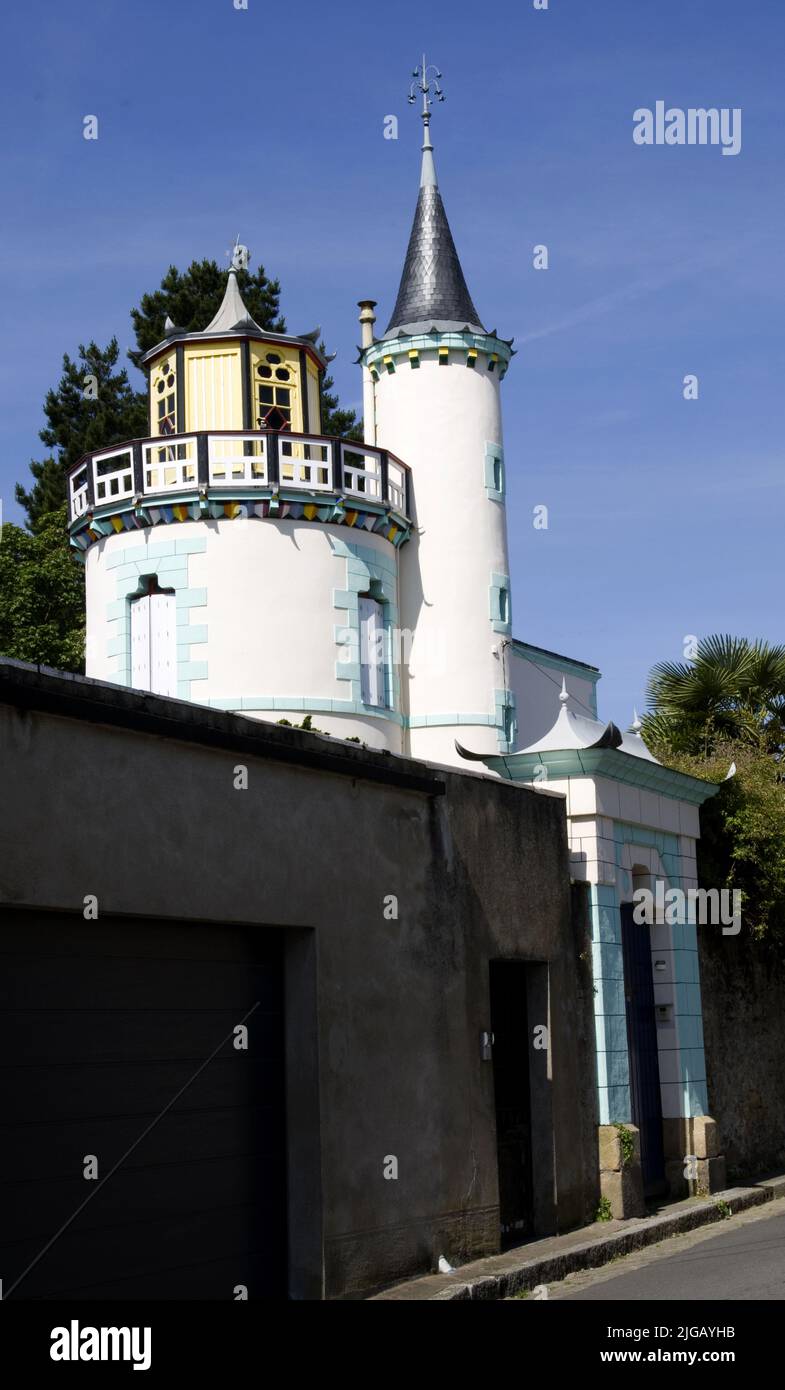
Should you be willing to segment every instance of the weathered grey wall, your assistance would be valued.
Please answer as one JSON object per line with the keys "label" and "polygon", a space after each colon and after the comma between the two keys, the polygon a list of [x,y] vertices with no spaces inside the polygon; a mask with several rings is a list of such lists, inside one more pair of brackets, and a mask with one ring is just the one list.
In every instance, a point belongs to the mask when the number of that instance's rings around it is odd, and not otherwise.
{"label": "weathered grey wall", "polygon": [[723,937],[718,929],[698,928],[698,939],[710,1116],[718,1123],[721,1148],[726,1157],[729,1180],[757,1176],[785,1168],[785,962],[780,954],[754,943],[742,933],[737,937]]}
{"label": "weathered grey wall", "polygon": [[[498,1198],[492,1066],[480,1060],[479,1033],[489,1026],[488,960],[497,957],[549,963],[552,1133],[535,1127],[535,1153],[555,1176],[559,1229],[582,1223],[596,1203],[593,1046],[586,1034],[586,985],[579,962],[581,932],[571,916],[564,801],[487,778],[419,767],[424,776],[443,780],[445,796],[367,781],[362,768],[387,765],[416,773],[419,765],[355,749],[356,778],[264,757],[264,738],[304,751],[326,745],[314,736],[255,725],[241,753],[232,745],[251,722],[124,692],[112,692],[112,700],[126,702],[130,723],[142,710],[189,721],[193,740],[199,720],[209,720],[217,746],[184,740],[182,723],[146,731],[57,715],[0,704],[0,903],[80,911],[86,893],[97,894],[101,913],[297,928],[315,936],[318,1007],[318,1080],[323,1226],[326,1295],[357,1294],[432,1265],[442,1252],[454,1262],[498,1248]],[[383,1180],[383,1160],[392,1153],[399,1161],[398,1181]],[[236,764],[248,766],[249,790],[234,790]],[[384,897],[398,898],[399,920],[385,920]],[[539,1227],[549,1227],[541,1202]],[[101,720],[101,695],[92,717]]]}

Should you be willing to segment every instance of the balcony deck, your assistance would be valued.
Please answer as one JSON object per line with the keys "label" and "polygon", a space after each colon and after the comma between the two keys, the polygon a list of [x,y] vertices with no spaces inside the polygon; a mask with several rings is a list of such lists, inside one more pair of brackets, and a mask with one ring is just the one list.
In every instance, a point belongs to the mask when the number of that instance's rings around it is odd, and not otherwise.
{"label": "balcony deck", "polygon": [[410,536],[410,468],[392,453],[361,442],[334,437],[268,430],[228,431],[214,430],[135,439],[81,457],[68,473],[69,527],[73,546],[82,551],[103,535],[165,522],[247,516],[327,522],[381,532],[397,547]]}

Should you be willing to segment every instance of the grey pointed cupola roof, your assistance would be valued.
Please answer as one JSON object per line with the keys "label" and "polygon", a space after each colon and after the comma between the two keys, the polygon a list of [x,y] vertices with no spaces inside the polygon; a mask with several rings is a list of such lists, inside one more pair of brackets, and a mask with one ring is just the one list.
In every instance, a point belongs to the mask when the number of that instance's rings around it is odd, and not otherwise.
{"label": "grey pointed cupola roof", "polygon": [[432,331],[457,331],[468,329],[474,332],[485,333],[467,286],[450,228],[437,180],[428,123],[425,119],[420,188],[404,266],[395,306],[384,337],[389,338]]}
{"label": "grey pointed cupola roof", "polygon": [[206,334],[223,332],[242,329],[248,329],[262,333],[263,331],[250,314],[242,298],[237,281],[236,267],[232,266],[229,271],[223,300],[215,316],[202,332]]}
{"label": "grey pointed cupola roof", "polygon": [[302,347],[314,357],[321,368],[325,368],[336,354],[326,355],[321,347],[321,331],[319,327],[305,334],[294,335],[280,331],[263,329],[251,315],[243,299],[237,280],[238,269],[247,269],[249,254],[248,249],[238,243],[234,249],[221,304],[210,322],[202,329],[190,331],[175,325],[168,315],[165,321],[163,339],[147,351],[140,360],[145,365],[163,350],[169,351],[174,344],[223,337],[248,337],[273,344],[289,344]]}

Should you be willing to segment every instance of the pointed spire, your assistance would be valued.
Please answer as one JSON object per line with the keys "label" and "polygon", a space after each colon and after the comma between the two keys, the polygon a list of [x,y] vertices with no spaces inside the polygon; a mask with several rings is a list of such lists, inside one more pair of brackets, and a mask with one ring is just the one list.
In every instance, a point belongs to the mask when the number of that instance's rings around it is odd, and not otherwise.
{"label": "pointed spire", "polygon": [[208,333],[213,332],[226,332],[241,327],[262,331],[252,318],[242,298],[237,282],[237,271],[233,266],[229,272],[223,300],[215,316],[202,332]]}
{"label": "pointed spire", "polygon": [[[417,81],[412,84],[409,96],[410,104],[416,101],[415,88],[422,93],[422,119],[424,128],[419,196],[396,302],[385,337],[429,331],[433,328],[446,331],[468,328],[476,332],[485,332],[469,293],[452,236],[438,185],[430,133],[432,86],[437,100],[444,101],[444,95],[439,85],[440,73],[427,64],[423,55],[422,65],[413,73]],[[430,70],[436,74],[432,80],[428,75]]]}
{"label": "pointed spire", "polygon": [[252,318],[242,298],[237,281],[237,272],[241,269],[247,269],[250,259],[250,253],[247,247],[241,244],[238,238],[231,252],[226,253],[232,258],[222,303],[215,316],[203,331],[204,333],[217,332],[226,332],[241,327],[263,332],[261,328]]}

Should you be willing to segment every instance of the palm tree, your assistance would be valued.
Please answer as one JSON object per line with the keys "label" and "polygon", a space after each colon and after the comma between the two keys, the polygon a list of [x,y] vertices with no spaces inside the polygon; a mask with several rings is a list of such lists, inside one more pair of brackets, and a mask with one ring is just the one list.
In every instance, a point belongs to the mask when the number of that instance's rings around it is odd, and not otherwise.
{"label": "palm tree", "polygon": [[695,660],[684,664],[663,662],[654,666],[648,679],[647,698],[649,709],[643,720],[643,737],[677,752],[709,756],[717,743],[739,742],[780,759],[785,751],[785,646],[771,646],[762,641],[718,635],[699,641]]}

